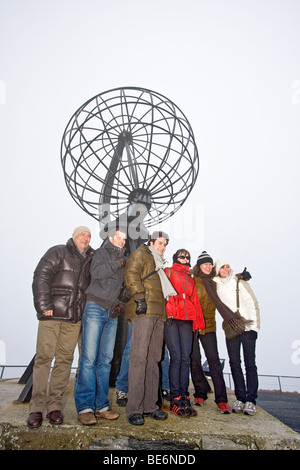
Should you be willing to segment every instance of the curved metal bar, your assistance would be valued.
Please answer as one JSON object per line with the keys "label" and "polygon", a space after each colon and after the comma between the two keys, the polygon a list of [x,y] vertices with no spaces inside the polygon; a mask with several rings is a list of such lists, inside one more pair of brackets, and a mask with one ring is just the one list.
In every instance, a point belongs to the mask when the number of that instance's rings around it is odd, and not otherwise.
{"label": "curved metal bar", "polygon": [[67,187],[72,197],[81,208],[97,220],[101,220],[104,215],[101,211],[101,205],[109,206],[109,212],[112,219],[116,219],[132,210],[132,205],[136,198],[144,199],[147,193],[147,213],[144,224],[149,227],[160,223],[173,215],[183,204],[191,192],[199,173],[199,157],[192,129],[186,117],[174,103],[163,95],[145,88],[131,87],[123,87],[106,91],[91,98],[78,109],[69,121],[63,136],[61,146],[61,160]]}

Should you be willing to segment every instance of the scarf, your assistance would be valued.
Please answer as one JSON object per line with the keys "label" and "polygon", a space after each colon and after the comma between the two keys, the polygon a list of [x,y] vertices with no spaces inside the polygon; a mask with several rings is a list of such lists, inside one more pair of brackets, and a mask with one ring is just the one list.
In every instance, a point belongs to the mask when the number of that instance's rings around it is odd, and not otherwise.
{"label": "scarf", "polygon": [[163,269],[163,262],[162,258],[156,250],[152,246],[148,246],[149,249],[154,259],[155,265],[155,271],[158,273],[160,280],[163,293],[165,299],[168,300],[170,296],[176,296],[177,294]]}
{"label": "scarf", "polygon": [[203,273],[200,268],[198,275],[202,280],[207,293],[222,317],[232,328],[237,334],[243,334],[245,327],[248,323],[252,323],[251,321],[247,320],[243,317],[237,312],[234,312],[221,301],[217,294],[216,288],[212,278],[215,274],[213,272],[208,275]]}

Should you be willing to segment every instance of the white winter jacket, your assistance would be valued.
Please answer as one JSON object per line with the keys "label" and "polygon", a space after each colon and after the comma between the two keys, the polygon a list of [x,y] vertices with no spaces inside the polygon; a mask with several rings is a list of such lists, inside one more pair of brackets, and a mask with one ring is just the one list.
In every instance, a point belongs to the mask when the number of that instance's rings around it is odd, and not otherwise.
{"label": "white winter jacket", "polygon": [[[260,312],[257,300],[248,282],[248,281],[239,280],[239,306],[240,304],[239,312],[245,319],[254,321],[244,329],[247,331],[252,330],[259,331],[260,327]],[[237,312],[237,295],[236,291],[237,287],[237,278],[231,269],[231,274],[226,278],[222,278],[217,276],[212,279],[216,282],[217,289],[217,293],[221,301],[230,308],[233,312]]]}

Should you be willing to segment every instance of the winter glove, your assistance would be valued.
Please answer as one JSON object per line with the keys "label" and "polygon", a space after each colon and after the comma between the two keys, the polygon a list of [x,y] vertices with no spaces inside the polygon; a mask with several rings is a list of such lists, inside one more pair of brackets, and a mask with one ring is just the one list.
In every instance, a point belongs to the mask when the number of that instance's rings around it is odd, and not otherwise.
{"label": "winter glove", "polygon": [[123,312],[124,310],[124,306],[121,304],[119,304],[114,307],[114,308],[110,313],[110,317],[113,318],[119,317]]}
{"label": "winter glove", "polygon": [[137,305],[135,314],[136,313],[138,315],[142,314],[146,314],[147,309],[147,305],[145,299],[140,299],[135,301]]}
{"label": "winter glove", "polygon": [[248,272],[246,267],[245,267],[242,273],[237,274],[237,276],[238,278],[243,280],[245,281],[249,281],[252,277],[250,273]]}

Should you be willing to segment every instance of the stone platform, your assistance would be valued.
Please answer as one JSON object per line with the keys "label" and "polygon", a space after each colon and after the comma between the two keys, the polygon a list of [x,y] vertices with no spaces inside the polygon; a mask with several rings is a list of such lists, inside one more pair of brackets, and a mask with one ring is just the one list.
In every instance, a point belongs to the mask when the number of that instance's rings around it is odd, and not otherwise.
{"label": "stone platform", "polygon": [[[180,450],[184,451],[211,450],[300,450],[300,434],[291,429],[259,407],[255,416],[250,416],[232,413],[228,415],[221,414],[214,402],[214,394],[210,393],[203,407],[196,407],[198,416],[190,418],[181,418],[169,413],[167,421],[156,421],[151,418],[145,418],[144,426],[134,426],[129,424],[125,412],[125,408],[118,407],[115,401],[116,397],[114,389],[110,389],[110,401],[112,409],[119,412],[120,416],[117,420],[111,421],[100,419],[95,426],[84,426],[78,421],[73,398],[74,382],[75,378],[72,374],[65,398],[64,413],[64,424],[59,426],[50,425],[45,416],[42,427],[33,430],[28,428],[26,424],[28,413],[28,404],[14,404],[25,386],[18,384],[18,379],[0,379],[0,450],[95,450],[110,451],[161,450],[168,451]],[[228,389],[229,405],[233,405],[235,397],[232,391]],[[164,401],[163,410],[168,411],[169,403]],[[191,397],[194,389],[190,389]]]}

